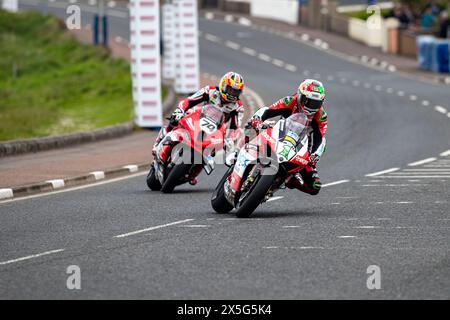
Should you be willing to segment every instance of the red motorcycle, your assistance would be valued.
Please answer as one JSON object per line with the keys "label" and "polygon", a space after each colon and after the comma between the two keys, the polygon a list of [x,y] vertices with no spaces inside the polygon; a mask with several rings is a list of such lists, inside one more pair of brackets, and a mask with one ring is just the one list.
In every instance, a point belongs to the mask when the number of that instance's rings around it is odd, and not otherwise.
{"label": "red motorcycle", "polygon": [[274,192],[285,187],[286,180],[296,172],[306,167],[309,163],[308,138],[308,119],[304,114],[296,113],[285,119],[281,119],[273,126],[269,126],[259,132],[250,142],[248,137],[247,142],[240,151],[235,162],[227,171],[217,186],[212,196],[211,203],[214,210],[219,213],[227,213],[234,209],[237,217],[249,217],[259,205],[273,196]]}
{"label": "red motorcycle", "polygon": [[214,160],[215,152],[223,148],[226,129],[223,112],[217,106],[207,104],[203,106],[197,106],[189,110],[187,114],[178,122],[178,126],[168,133],[161,141],[157,147],[157,151],[147,178],[147,185],[152,190],[160,190],[164,193],[172,193],[175,187],[188,182],[193,185],[196,184],[196,177],[201,173],[202,169],[209,175],[214,169]]}

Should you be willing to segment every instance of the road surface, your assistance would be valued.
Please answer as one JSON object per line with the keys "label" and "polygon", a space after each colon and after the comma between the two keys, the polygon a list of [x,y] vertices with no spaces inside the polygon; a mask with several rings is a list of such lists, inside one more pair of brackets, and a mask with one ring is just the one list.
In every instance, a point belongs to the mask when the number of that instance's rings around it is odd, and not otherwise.
{"label": "road surface", "polygon": [[[243,74],[249,87],[254,88],[267,104],[293,92],[303,78],[312,77],[322,80],[327,88],[327,109],[329,117],[328,150],[319,164],[320,175],[325,186],[319,195],[314,197],[291,190],[280,191],[272,201],[262,205],[250,219],[235,219],[233,215],[216,215],[210,207],[210,194],[225,168],[220,167],[210,176],[201,176],[198,186],[182,186],[169,196],[147,190],[144,175],[73,191],[0,204],[0,298],[65,298],[226,299],[363,299],[450,298],[450,216],[449,212],[450,156],[449,87],[421,82],[390,72],[383,72],[352,63],[325,50],[256,28],[201,18],[201,70],[218,76],[231,69]],[[67,266],[76,265],[81,268],[82,290],[67,290]],[[111,33],[128,38],[127,16],[111,16]],[[381,272],[381,290],[367,289],[367,267],[377,265]],[[55,3],[40,2],[25,6],[63,15],[63,6],[55,7]],[[87,13],[83,18],[83,25],[91,20]]]}

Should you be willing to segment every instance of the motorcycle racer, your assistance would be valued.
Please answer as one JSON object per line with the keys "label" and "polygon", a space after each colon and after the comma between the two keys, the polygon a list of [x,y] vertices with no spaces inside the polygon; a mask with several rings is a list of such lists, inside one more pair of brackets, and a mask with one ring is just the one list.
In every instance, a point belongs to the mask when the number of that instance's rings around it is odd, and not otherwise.
{"label": "motorcycle racer", "polygon": [[162,139],[178,125],[178,121],[184,117],[189,109],[201,103],[205,103],[214,105],[220,108],[224,112],[225,120],[231,130],[236,130],[238,127],[238,117],[240,113],[243,113],[243,104],[240,98],[245,86],[243,78],[241,75],[235,72],[228,72],[222,77],[218,87],[212,86],[205,86],[197,92],[190,96],[180,101],[176,109],[174,110],[169,119],[169,125],[161,129],[155,142],[152,153],[156,156],[156,149]]}
{"label": "motorcycle racer", "polygon": [[310,144],[309,145],[310,152],[309,165],[304,169],[287,179],[286,186],[292,189],[294,188],[312,195],[317,195],[321,188],[321,182],[316,167],[318,162],[325,151],[326,147],[326,140],[325,136],[327,129],[327,114],[323,106],[325,98],[325,90],[323,84],[319,81],[312,79],[306,79],[300,85],[296,94],[285,97],[276,102],[269,107],[262,107],[255,113],[249,122],[250,126],[258,131],[265,127],[264,121],[271,118],[279,116],[286,118],[295,113],[303,113],[308,117],[310,130],[309,137]]}

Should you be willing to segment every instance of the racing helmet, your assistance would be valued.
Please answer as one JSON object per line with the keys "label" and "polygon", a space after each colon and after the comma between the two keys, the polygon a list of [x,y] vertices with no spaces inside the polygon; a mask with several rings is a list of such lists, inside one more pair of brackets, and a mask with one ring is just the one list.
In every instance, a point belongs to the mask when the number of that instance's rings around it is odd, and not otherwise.
{"label": "racing helmet", "polygon": [[298,89],[298,104],[302,109],[306,115],[310,116],[315,114],[322,106],[325,99],[325,90],[323,84],[319,81],[312,79],[305,79],[300,85]]}
{"label": "racing helmet", "polygon": [[240,74],[233,72],[229,72],[223,76],[221,80],[219,85],[219,89],[222,101],[226,103],[233,103],[238,101],[241,94],[244,88],[244,82],[243,78]]}

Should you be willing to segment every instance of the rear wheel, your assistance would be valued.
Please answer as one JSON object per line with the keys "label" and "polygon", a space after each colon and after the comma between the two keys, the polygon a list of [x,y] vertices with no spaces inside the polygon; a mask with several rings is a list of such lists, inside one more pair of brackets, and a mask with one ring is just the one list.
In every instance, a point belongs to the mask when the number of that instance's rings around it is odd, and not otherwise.
{"label": "rear wheel", "polygon": [[238,201],[237,206],[236,216],[240,218],[246,218],[250,216],[256,209],[261,203],[264,199],[268,191],[273,184],[276,175],[272,174],[273,175],[259,175],[253,183],[249,191],[242,195]]}
{"label": "rear wheel", "polygon": [[214,210],[218,213],[226,213],[230,212],[233,208],[233,207],[227,200],[225,196],[224,185],[228,177],[233,171],[234,165],[227,170],[227,171],[222,178],[215,189],[212,196],[211,203],[212,206]]}
{"label": "rear wheel", "polygon": [[166,179],[162,186],[161,191],[164,193],[172,193],[176,186],[181,184],[185,182],[184,179],[187,174],[188,174],[191,167],[191,165],[185,164],[178,164],[180,165],[175,165],[170,171],[167,178]]}
{"label": "rear wheel", "polygon": [[151,167],[146,179],[147,185],[151,190],[155,191],[159,191],[161,188],[162,187],[160,181],[157,179],[154,166],[152,164]]}

